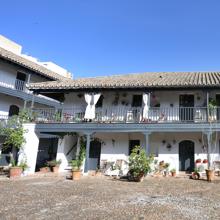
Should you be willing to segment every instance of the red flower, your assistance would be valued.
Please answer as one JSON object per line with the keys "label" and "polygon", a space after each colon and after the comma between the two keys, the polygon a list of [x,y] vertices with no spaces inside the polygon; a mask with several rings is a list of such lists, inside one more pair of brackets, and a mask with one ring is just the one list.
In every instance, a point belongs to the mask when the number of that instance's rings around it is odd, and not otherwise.
{"label": "red flower", "polygon": [[201,163],[203,161],[201,159],[197,159],[196,162],[197,163]]}
{"label": "red flower", "polygon": [[209,160],[205,159],[204,158],[203,163],[208,163],[208,161]]}

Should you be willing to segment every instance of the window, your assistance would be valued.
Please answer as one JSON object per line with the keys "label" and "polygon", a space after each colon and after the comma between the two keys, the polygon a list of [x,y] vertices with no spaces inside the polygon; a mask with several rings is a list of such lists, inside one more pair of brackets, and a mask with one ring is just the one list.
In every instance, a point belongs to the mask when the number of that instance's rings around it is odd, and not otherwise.
{"label": "window", "polygon": [[101,143],[99,141],[95,140],[90,142],[89,159],[90,158],[100,158],[101,150]]}
{"label": "window", "polygon": [[15,105],[11,105],[9,108],[9,116],[18,115],[19,113],[19,107],[18,107]]}
{"label": "window", "polygon": [[96,108],[101,108],[103,104],[103,99],[104,99],[103,95],[101,95],[97,103],[96,104]]}
{"label": "window", "polygon": [[19,72],[17,72],[17,76],[16,79],[23,81],[27,80],[26,79],[26,74]]}
{"label": "window", "polygon": [[132,106],[133,107],[142,107],[142,99],[143,99],[142,95],[133,95]]}
{"label": "window", "polygon": [[129,156],[132,152],[132,151],[135,147],[136,146],[140,146],[140,140],[129,140]]}
{"label": "window", "polygon": [[20,90],[22,91],[24,88],[26,77],[26,75],[24,73],[18,72],[17,71],[17,75],[15,83],[15,89]]}

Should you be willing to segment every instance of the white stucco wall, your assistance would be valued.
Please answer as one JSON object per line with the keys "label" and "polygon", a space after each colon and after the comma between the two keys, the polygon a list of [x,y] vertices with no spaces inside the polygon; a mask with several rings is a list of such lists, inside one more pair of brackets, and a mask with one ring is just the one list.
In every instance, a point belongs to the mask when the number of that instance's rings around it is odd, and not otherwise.
{"label": "white stucco wall", "polygon": [[[170,169],[175,168],[178,172],[179,168],[179,142],[186,140],[190,140],[194,142],[195,150],[195,156],[194,154],[195,159],[207,159],[207,154],[202,147],[204,143],[204,136],[202,136],[202,133],[183,133],[178,132],[174,133],[155,133],[151,134],[149,139],[150,143],[150,152],[156,156],[159,161],[164,161],[170,164]],[[106,134],[102,133],[97,133],[95,136],[99,138],[104,142],[101,149],[101,160],[115,161],[118,159],[128,160],[129,140],[136,139],[140,139],[141,146],[145,147],[145,142],[144,135],[140,133],[134,133],[130,134],[126,133],[110,133]],[[218,136],[214,142],[217,144],[213,144],[211,152],[211,157],[212,161],[216,160],[220,160],[219,143],[219,136]],[[168,143],[172,146],[169,151],[166,147]],[[164,145],[163,140],[167,141]]]}
{"label": "white stucco wall", "polygon": [[[194,94],[195,107],[203,106],[206,102],[206,93],[201,90],[196,91],[156,91],[151,94],[151,106],[153,107],[155,104],[160,103],[160,107],[162,108],[171,107],[170,104],[172,104],[174,108],[179,106],[179,95],[188,94]],[[64,107],[66,108],[79,107],[86,107],[86,103],[84,97],[84,93],[82,92],[72,92],[70,93],[65,95]],[[127,91],[129,92],[119,92],[119,99],[117,107],[118,106],[126,106],[130,107],[132,103],[132,99],[133,95],[141,95],[144,93],[142,92],[137,92],[133,91],[131,92]],[[107,92],[103,92],[101,93],[104,97],[103,104],[103,108],[108,107],[113,107],[114,105],[112,104],[115,98],[115,96],[116,92],[112,92],[111,91]],[[214,94],[218,91],[213,91],[210,95],[210,96],[214,96]],[[123,105],[122,103],[123,101],[127,103],[129,105]],[[81,97],[78,96],[80,93]]]}
{"label": "white stucco wall", "polygon": [[9,112],[9,109],[10,105],[15,105],[19,107],[19,109],[23,109],[24,105],[24,101],[15,97],[9,96],[2,94],[0,94],[0,116],[7,116]]}
{"label": "white stucco wall", "polygon": [[25,172],[25,174],[29,175],[30,174],[34,174],[35,172],[36,163],[38,150],[39,140],[39,138],[35,131],[35,124],[24,124],[24,128],[26,131],[26,133],[24,135],[26,142],[23,147],[19,154],[19,161],[26,160],[27,162],[28,168]]}
{"label": "white stucco wall", "polygon": [[60,160],[61,158],[62,162],[60,166],[59,171],[59,172],[63,172],[67,170],[64,169],[68,168],[68,160],[69,162],[72,158],[73,152],[71,152],[68,156],[67,154],[68,152],[76,142],[77,140],[76,136],[68,135],[67,135],[62,138],[61,137],[58,141],[57,155],[56,160]]}
{"label": "white stucco wall", "polygon": [[8,65],[2,62],[0,62],[0,86],[6,86],[4,87],[14,88],[17,72],[15,68],[13,68],[13,66]]}

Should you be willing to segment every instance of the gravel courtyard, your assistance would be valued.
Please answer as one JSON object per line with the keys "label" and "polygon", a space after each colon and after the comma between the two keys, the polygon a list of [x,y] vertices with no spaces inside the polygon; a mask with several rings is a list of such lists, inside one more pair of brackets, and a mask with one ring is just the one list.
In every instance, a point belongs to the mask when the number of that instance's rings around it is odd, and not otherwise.
{"label": "gravel courtyard", "polygon": [[208,183],[205,181],[197,181],[184,178],[155,178],[149,177],[141,183],[114,180],[110,178],[100,177],[85,177],[79,181],[66,180],[61,177],[36,177],[32,178],[24,178],[16,180],[9,180],[4,179],[0,180],[0,220],[8,219],[12,220],[17,219],[43,219],[69,219],[67,220],[87,219],[151,219],[155,220],[160,219],[174,219],[178,220],[183,219],[220,219],[220,181],[216,181],[212,183]]}

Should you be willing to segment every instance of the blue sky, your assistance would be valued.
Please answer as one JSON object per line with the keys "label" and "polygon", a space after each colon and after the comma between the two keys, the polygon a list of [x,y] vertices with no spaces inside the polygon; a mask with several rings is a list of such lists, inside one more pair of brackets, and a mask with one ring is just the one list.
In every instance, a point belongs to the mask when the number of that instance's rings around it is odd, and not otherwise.
{"label": "blue sky", "polygon": [[214,0],[103,0],[9,0],[1,2],[0,25],[0,33],[23,45],[23,51],[38,58],[43,61],[51,60],[67,69],[74,74],[74,77],[94,76],[152,71],[201,71],[220,70],[220,0]]}

